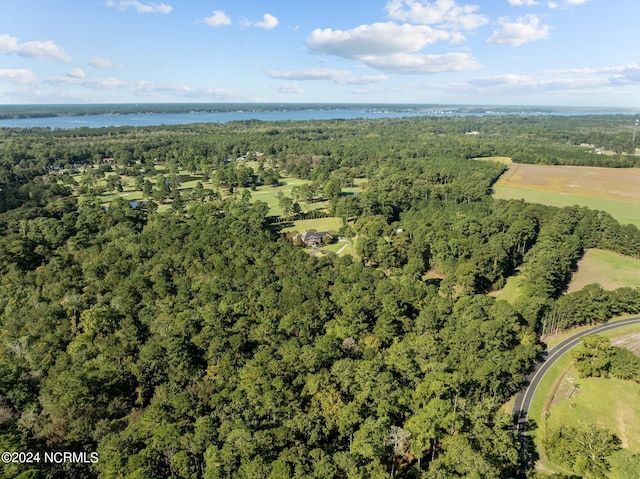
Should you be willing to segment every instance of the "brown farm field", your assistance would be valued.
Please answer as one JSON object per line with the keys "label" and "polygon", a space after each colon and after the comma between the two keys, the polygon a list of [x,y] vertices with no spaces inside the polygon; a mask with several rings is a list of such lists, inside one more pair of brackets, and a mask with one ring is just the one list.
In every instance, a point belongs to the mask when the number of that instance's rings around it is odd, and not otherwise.
{"label": "brown farm field", "polygon": [[566,206],[577,205],[606,211],[623,224],[631,223],[640,227],[640,169],[633,169],[538,165],[512,164],[495,185],[495,197],[506,199],[523,199],[529,202],[534,202],[556,206]]}

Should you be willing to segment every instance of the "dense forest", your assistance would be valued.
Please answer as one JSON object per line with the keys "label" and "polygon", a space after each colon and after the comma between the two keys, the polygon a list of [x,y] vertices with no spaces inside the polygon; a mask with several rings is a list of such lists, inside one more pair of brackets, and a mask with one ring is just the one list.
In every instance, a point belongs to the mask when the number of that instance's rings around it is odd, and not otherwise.
{"label": "dense forest", "polygon": [[[632,155],[631,122],[627,116],[543,117],[493,117],[215,124],[144,128],[0,130],[0,449],[8,451],[97,451],[100,460],[92,464],[3,464],[4,478],[373,478],[514,477],[523,462],[510,417],[499,409],[517,391],[542,349],[537,334],[580,324],[603,321],[618,313],[640,313],[640,289],[606,291],[595,284],[572,294],[563,294],[576,263],[586,248],[597,247],[640,258],[640,233],[634,225],[620,225],[607,213],[576,207],[562,209],[491,198],[491,187],[506,168],[501,164],[476,158],[507,155],[520,162],[627,167],[640,166],[640,157]],[[325,197],[330,214],[344,219],[341,234],[357,237],[355,257],[312,257],[290,242],[264,203],[250,198],[255,185],[277,184],[280,173],[309,181],[305,194]],[[135,177],[147,200],[134,205],[122,197],[103,205],[93,178],[107,172],[113,177]],[[522,294],[514,305],[486,294],[501,288],[519,266],[528,271]],[[180,193],[176,173],[185,170],[214,186]],[[356,179],[366,179],[357,195],[339,193]],[[618,152],[601,157],[583,144]],[[171,197],[171,209],[159,213],[157,203]],[[247,159],[261,162],[260,172],[246,165]],[[157,174],[158,165],[167,166],[167,176]]]}

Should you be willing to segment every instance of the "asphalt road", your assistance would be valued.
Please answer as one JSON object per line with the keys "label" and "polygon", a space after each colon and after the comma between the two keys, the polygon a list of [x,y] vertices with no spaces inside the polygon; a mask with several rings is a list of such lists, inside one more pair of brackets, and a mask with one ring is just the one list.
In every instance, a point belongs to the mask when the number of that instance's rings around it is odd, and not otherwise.
{"label": "asphalt road", "polygon": [[529,410],[532,399],[541,380],[545,374],[561,356],[578,344],[583,336],[600,333],[628,325],[640,323],[640,316],[638,316],[596,326],[592,328],[579,332],[564,340],[560,343],[546,352],[542,360],[538,363],[533,372],[528,375],[522,389],[518,393],[513,408],[512,413],[517,426],[518,435],[522,444],[525,445],[524,436],[525,436]]}

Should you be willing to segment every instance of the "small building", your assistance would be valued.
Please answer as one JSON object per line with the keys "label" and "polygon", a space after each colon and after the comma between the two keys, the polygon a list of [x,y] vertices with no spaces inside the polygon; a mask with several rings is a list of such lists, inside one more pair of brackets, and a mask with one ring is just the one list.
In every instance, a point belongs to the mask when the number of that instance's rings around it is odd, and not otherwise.
{"label": "small building", "polygon": [[323,232],[307,231],[306,233],[295,235],[293,239],[294,244],[298,244],[306,246],[315,246],[325,244],[333,243],[335,239],[334,236],[327,232]]}

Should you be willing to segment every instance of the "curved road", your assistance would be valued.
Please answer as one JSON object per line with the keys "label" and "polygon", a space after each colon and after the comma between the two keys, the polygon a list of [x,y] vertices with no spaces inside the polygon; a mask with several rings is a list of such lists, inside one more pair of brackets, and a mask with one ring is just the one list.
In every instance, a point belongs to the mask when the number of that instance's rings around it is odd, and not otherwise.
{"label": "curved road", "polygon": [[525,386],[518,392],[512,411],[517,427],[517,432],[522,445],[524,445],[524,437],[526,433],[527,420],[528,413],[532,399],[541,380],[545,374],[561,356],[578,344],[583,336],[604,332],[627,325],[640,323],[640,316],[638,316],[612,322],[596,326],[575,334],[561,342],[550,350],[546,352],[546,356],[538,363],[533,372],[528,375],[525,382]]}

